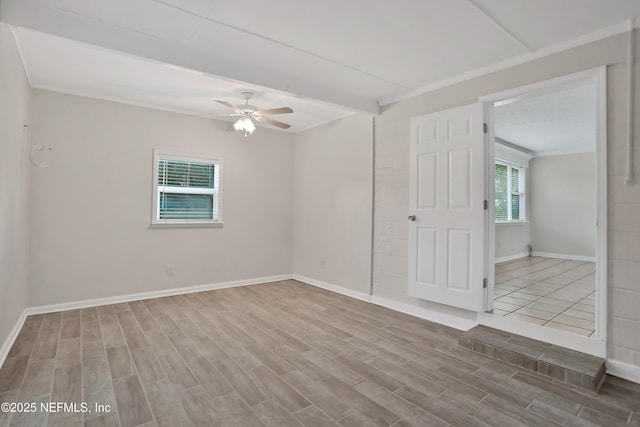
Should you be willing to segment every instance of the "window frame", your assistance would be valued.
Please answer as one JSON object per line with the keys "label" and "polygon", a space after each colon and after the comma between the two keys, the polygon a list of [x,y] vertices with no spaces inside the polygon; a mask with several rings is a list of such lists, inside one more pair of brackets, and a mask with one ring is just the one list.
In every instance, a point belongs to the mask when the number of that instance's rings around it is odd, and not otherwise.
{"label": "window frame", "polygon": [[[152,200],[151,227],[155,228],[174,227],[178,228],[217,227],[223,227],[223,158],[210,155],[168,151],[155,148],[153,152]],[[211,220],[193,219],[159,219],[159,200],[161,191],[158,180],[159,168],[159,160],[167,160],[183,162],[214,164],[217,170],[217,188],[212,189],[206,188],[168,186],[163,188],[173,190],[172,193],[184,194],[209,194],[213,195],[214,201],[214,207],[217,203],[217,218]]]}
{"label": "window frame", "polygon": [[[526,177],[526,167],[496,157],[494,166],[499,165],[507,167],[507,220],[497,220],[494,212],[494,222],[497,224],[510,224],[527,223],[526,207],[526,198],[527,198],[525,189]],[[515,220],[512,218],[513,214],[513,208],[512,199],[513,195],[519,195],[519,208],[520,218]],[[515,169],[519,171],[519,183],[517,191],[514,191],[512,183],[512,170]]]}

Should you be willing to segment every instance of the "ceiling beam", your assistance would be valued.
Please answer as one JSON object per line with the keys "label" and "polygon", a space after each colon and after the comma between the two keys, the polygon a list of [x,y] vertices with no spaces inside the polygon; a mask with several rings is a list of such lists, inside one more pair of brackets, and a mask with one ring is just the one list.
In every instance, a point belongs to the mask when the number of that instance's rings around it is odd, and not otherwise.
{"label": "ceiling beam", "polygon": [[307,81],[302,78],[286,78],[275,72],[258,71],[229,60],[220,61],[213,57],[191,50],[181,43],[164,40],[142,33],[112,25],[53,7],[45,2],[34,0],[0,0],[0,19],[7,24],[30,29],[132,55],[199,71],[220,78],[262,86],[291,95],[323,102],[343,107],[355,112],[378,115],[380,111],[377,101],[346,94],[324,85]]}

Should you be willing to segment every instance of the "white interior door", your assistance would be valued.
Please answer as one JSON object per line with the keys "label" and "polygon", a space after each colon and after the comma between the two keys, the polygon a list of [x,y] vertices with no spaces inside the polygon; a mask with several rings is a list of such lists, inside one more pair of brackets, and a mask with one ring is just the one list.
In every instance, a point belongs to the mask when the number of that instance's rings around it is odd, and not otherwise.
{"label": "white interior door", "polygon": [[483,128],[483,106],[478,103],[414,118],[411,122],[409,244],[409,296],[476,311],[484,311],[485,300],[483,287],[486,267],[485,254],[485,140]]}

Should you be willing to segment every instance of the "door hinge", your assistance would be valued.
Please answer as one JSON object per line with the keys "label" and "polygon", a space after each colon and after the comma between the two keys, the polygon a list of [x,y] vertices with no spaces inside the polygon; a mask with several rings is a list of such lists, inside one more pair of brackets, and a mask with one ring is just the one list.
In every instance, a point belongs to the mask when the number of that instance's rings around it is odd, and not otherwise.
{"label": "door hinge", "polygon": [[488,200],[484,200],[483,205],[484,210],[488,210]]}
{"label": "door hinge", "polygon": [[487,123],[483,123],[483,131],[484,133],[488,133],[488,125]]}
{"label": "door hinge", "polygon": [[483,288],[487,288],[487,278],[484,278],[483,281]]}

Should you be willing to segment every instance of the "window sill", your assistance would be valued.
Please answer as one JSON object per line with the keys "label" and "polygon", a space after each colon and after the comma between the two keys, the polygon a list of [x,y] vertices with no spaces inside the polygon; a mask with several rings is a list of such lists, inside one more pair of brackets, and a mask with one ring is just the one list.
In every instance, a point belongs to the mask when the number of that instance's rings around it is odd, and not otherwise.
{"label": "window sill", "polygon": [[498,226],[505,226],[524,225],[529,224],[529,221],[495,221],[495,225]]}
{"label": "window sill", "polygon": [[150,228],[159,228],[157,229],[166,228],[223,228],[224,222],[155,222],[150,224]]}

